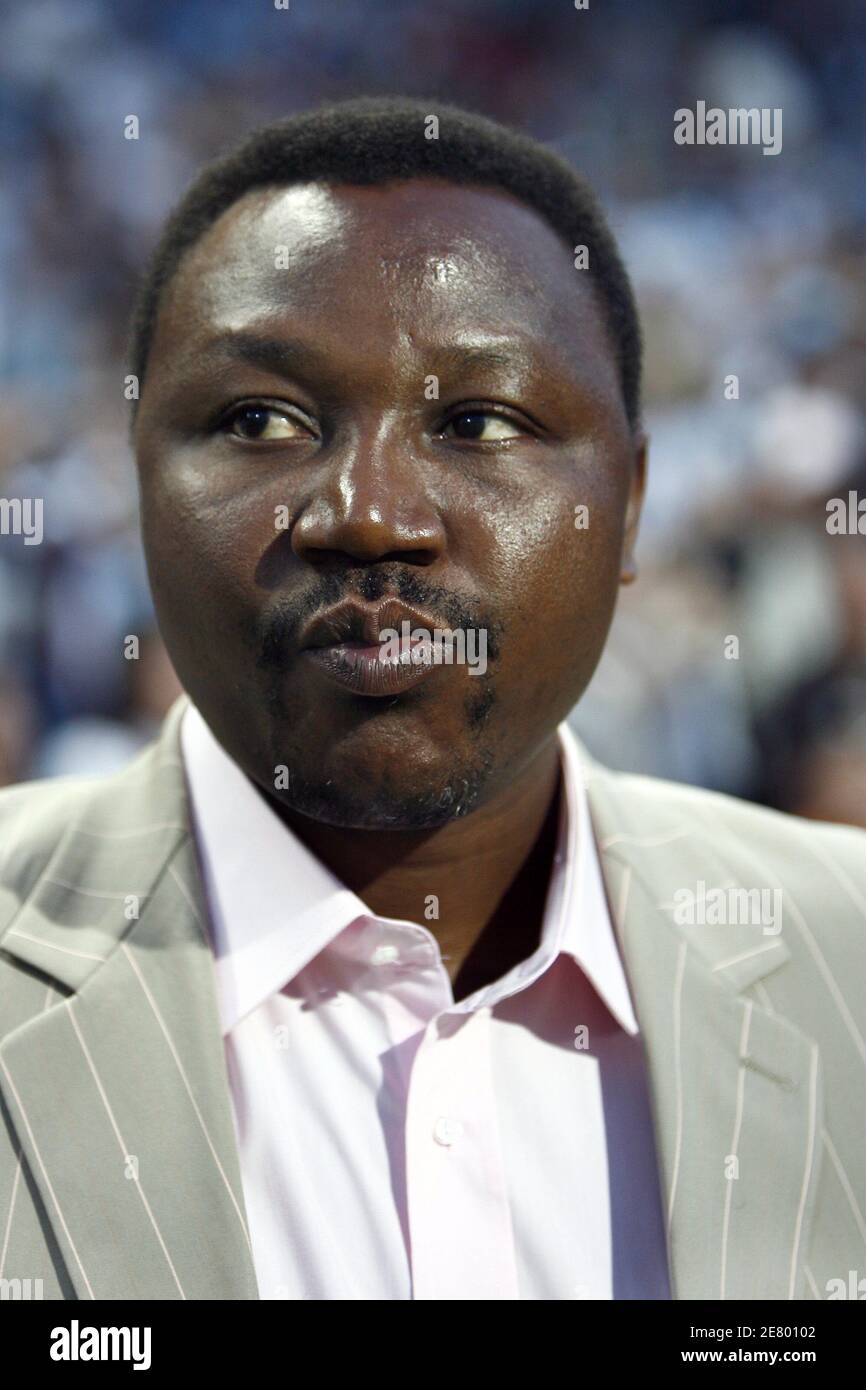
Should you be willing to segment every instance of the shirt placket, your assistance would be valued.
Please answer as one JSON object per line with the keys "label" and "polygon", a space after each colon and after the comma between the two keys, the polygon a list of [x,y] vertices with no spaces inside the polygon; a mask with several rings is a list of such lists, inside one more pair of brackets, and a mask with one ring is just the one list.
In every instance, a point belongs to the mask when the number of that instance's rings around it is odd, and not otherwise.
{"label": "shirt placket", "polygon": [[406,1174],[413,1298],[445,1300],[520,1299],[510,1207],[498,1125],[490,1052],[492,1019],[489,1006],[470,1013],[444,1011],[430,1022],[413,1061],[408,1088],[406,1120]]}

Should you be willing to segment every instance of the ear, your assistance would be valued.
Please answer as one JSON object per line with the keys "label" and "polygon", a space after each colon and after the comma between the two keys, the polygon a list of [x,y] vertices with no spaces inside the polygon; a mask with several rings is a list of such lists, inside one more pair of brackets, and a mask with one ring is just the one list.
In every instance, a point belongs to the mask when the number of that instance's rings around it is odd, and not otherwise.
{"label": "ear", "polygon": [[637,576],[637,569],[634,557],[634,550],[645,489],[647,471],[648,437],[641,431],[634,436],[630,481],[624,528],[620,583],[627,584],[633,583]]}

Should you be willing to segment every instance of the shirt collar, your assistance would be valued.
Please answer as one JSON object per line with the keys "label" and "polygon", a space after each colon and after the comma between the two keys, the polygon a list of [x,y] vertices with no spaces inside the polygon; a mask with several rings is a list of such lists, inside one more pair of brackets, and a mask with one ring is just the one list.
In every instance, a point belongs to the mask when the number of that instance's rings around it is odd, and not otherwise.
{"label": "shirt collar", "polygon": [[557,728],[562,761],[564,795],[560,815],[560,840],[556,852],[564,854],[561,876],[552,878],[545,916],[555,923],[561,932],[560,949],[568,953],[581,968],[622,1028],[632,1036],[639,1031],[609,910],[599,854],[591,821],[584,769],[578,743],[568,724],[564,722]]}
{"label": "shirt collar", "polygon": [[[221,746],[191,701],[181,722],[181,748],[189,788],[194,831],[208,903],[223,1035],[271,994],[276,993],[353,921],[376,915],[293,834]],[[563,777],[557,844],[538,947],[532,955],[498,980],[455,1005],[457,1012],[490,1005],[525,987],[546,970],[561,951],[573,957],[623,1029],[633,1035],[639,1032],[610,918],[590,816],[578,745],[566,722],[557,729]]]}

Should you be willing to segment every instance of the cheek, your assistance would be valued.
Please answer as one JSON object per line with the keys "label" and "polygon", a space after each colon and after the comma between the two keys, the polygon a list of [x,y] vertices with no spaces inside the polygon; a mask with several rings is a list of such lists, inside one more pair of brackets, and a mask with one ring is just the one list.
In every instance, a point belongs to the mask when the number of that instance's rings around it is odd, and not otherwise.
{"label": "cheek", "polygon": [[173,463],[144,477],[141,489],[141,527],[152,591],[159,621],[173,659],[180,660],[178,648],[207,654],[217,660],[234,624],[233,619],[248,606],[255,572],[257,532],[261,532],[261,510],[254,519],[251,509],[236,497],[216,503],[195,478]]}
{"label": "cheek", "polygon": [[493,531],[495,586],[507,635],[502,646],[501,672],[516,698],[528,711],[567,711],[577,701],[591,678],[604,646],[618,595],[621,558],[624,497],[619,487],[615,485],[557,491],[555,495],[527,500],[517,522],[498,535]]}

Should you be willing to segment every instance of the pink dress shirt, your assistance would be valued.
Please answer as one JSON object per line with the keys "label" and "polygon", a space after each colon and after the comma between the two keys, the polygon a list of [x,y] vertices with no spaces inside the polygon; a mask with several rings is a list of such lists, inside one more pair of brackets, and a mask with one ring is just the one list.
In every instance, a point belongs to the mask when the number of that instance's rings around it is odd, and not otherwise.
{"label": "pink dress shirt", "polygon": [[183,717],[181,740],[212,932],[217,988],[255,1270],[262,1299],[455,1300],[669,1298],[666,1250],[643,1049],[608,911],[576,743],[565,722],[557,730],[565,785],[556,852],[538,947],[526,960],[457,1004],[431,927],[375,915],[292,834],[218,743],[192,704]]}

